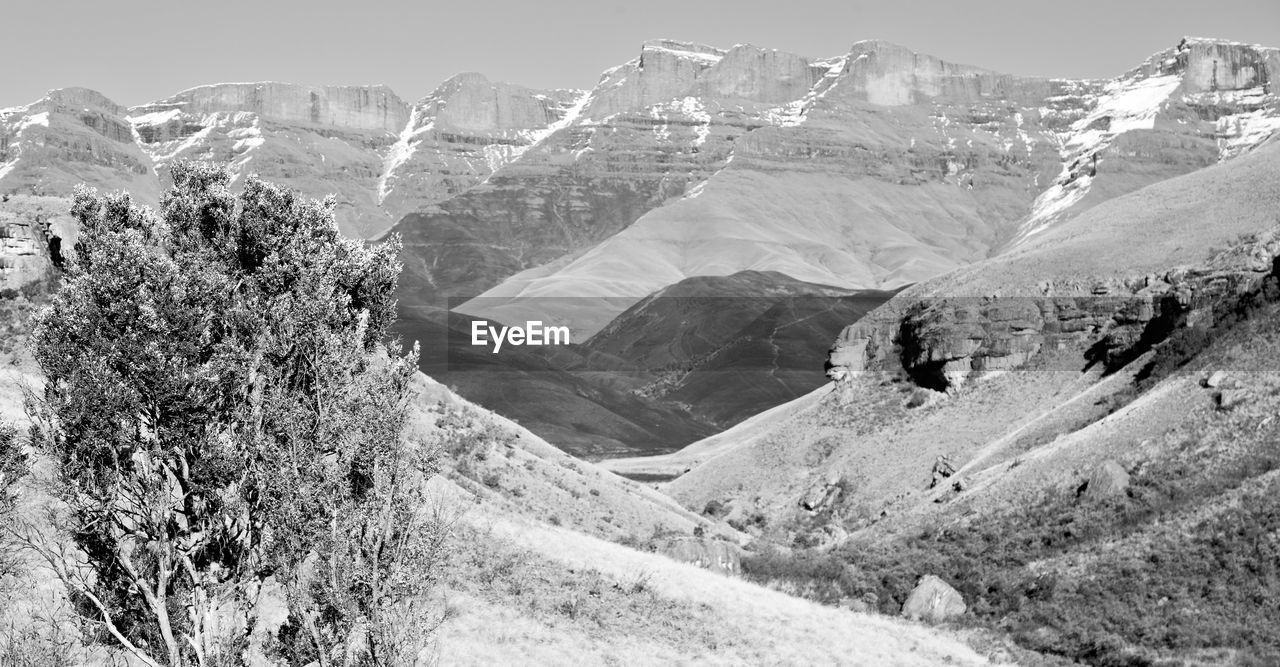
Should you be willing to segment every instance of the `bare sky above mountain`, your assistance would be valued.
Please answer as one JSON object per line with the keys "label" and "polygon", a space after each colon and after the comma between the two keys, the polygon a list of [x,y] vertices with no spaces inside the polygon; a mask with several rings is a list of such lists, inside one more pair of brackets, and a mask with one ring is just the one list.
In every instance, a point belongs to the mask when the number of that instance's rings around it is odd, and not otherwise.
{"label": "bare sky above mountain", "polygon": [[127,106],[152,101],[196,85],[219,82],[272,80],[311,84],[385,83],[407,100],[417,100],[450,75],[466,70],[533,87],[585,88],[594,85],[601,71],[635,57],[643,40],[666,37],[728,47],[741,42],[819,57],[839,55],[861,39],[886,39],[946,59],[1013,73],[1077,78],[1115,76],[1189,34],[1280,46],[1280,4],[1272,0],[1220,0],[1209,4],[1184,0],[969,0],[744,0],[722,1],[696,0],[478,0],[443,3],[420,0],[367,0],[345,3],[245,0],[203,3],[145,0],[86,2],[79,0],[7,0],[3,14],[4,34],[0,41],[0,107],[35,101],[52,87],[90,87]]}

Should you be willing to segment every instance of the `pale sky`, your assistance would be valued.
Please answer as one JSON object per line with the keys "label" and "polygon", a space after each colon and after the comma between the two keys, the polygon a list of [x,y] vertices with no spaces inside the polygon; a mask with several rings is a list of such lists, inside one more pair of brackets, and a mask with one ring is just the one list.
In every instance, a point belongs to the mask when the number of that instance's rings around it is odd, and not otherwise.
{"label": "pale sky", "polygon": [[316,85],[384,83],[409,102],[419,99],[452,74],[468,71],[536,88],[589,88],[605,69],[634,58],[645,39],[671,38],[727,47],[743,42],[818,57],[840,55],[859,39],[884,39],[949,60],[1017,74],[1080,78],[1116,76],[1186,35],[1216,37],[1280,47],[1280,3],[1275,0],[862,0],[602,0],[575,2],[562,0],[361,0],[342,3],[288,0],[157,1],[148,0],[5,0],[0,16],[0,107],[31,103],[53,87],[90,87],[127,106],[153,101],[198,84],[272,80]]}

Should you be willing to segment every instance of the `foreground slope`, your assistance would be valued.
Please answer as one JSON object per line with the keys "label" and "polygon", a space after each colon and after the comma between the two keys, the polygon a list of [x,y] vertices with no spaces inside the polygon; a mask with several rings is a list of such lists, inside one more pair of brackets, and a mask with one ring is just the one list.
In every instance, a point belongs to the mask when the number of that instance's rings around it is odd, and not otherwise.
{"label": "foreground slope", "polygon": [[[421,410],[415,415],[408,434],[424,446],[444,446],[445,469],[430,481],[432,505],[422,509],[450,527],[443,560],[423,575],[435,581],[430,603],[440,619],[420,664],[563,663],[567,661],[653,663],[832,662],[873,665],[990,664],[955,638],[924,627],[824,607],[655,553],[665,539],[697,533],[730,543],[741,536],[681,508],[664,496],[568,456],[513,423],[478,408],[421,375],[414,383]],[[82,646],[57,580],[33,560],[29,572],[4,578],[0,655],[63,656],[79,664],[116,664],[125,657],[101,648]],[[0,419],[22,421],[22,387],[39,387],[39,375],[28,353],[18,345],[0,351]],[[33,487],[23,489],[20,504],[25,517],[39,524],[44,496]],[[26,323],[35,309],[31,303],[3,301],[0,309]],[[265,621],[278,616],[279,603],[267,589],[257,606]],[[6,331],[5,343],[22,341],[22,332]]]}
{"label": "foreground slope", "polygon": [[[686,663],[709,664],[830,664],[875,665],[988,664],[987,660],[954,638],[918,625],[822,606],[655,554],[638,551],[565,529],[507,516],[483,506],[463,518],[467,548],[457,555],[464,565],[442,575],[452,615],[440,626],[434,656],[448,664],[563,664],[567,662],[659,664]],[[479,565],[466,563],[481,553]]]}

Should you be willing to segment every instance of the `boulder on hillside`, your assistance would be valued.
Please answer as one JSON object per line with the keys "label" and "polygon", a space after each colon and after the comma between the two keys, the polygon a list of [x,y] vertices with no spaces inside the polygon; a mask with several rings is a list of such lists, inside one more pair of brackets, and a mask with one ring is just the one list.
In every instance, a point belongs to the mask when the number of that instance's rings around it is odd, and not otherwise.
{"label": "boulder on hillside", "polygon": [[957,617],[965,613],[967,607],[960,593],[935,575],[924,575],[908,597],[902,608],[902,615],[912,620],[921,620],[931,623],[937,623]]}
{"label": "boulder on hillside", "polygon": [[1203,386],[1207,388],[1216,388],[1224,384],[1227,379],[1227,372],[1222,370],[1217,370],[1208,375],[1203,381]]}
{"label": "boulder on hillside", "polygon": [[1245,391],[1238,389],[1227,389],[1215,393],[1214,398],[1217,409],[1221,411],[1229,411],[1233,410],[1242,404],[1246,399]]}
{"label": "boulder on hillside", "polygon": [[955,474],[957,470],[956,466],[948,456],[940,455],[936,457],[931,472],[931,482],[928,488],[934,488],[940,485],[943,479],[950,477]]}
{"label": "boulder on hillside", "polygon": [[816,512],[835,502],[842,492],[842,484],[843,476],[836,470],[830,470],[823,481],[813,485],[801,496],[798,503],[801,508],[811,512]]}
{"label": "boulder on hillside", "polygon": [[1129,486],[1130,480],[1129,475],[1122,466],[1113,460],[1108,459],[1094,468],[1082,491],[1082,495],[1092,499],[1098,499],[1117,496],[1125,494]]}
{"label": "boulder on hillside", "polygon": [[800,508],[810,511],[815,511],[822,505],[826,498],[827,494],[827,487],[822,484],[811,486],[802,496],[799,501]]}
{"label": "boulder on hillside", "polygon": [[736,545],[722,540],[691,538],[682,538],[670,539],[660,546],[659,552],[674,560],[694,564],[702,568],[733,575],[739,574],[741,570],[742,549]]}

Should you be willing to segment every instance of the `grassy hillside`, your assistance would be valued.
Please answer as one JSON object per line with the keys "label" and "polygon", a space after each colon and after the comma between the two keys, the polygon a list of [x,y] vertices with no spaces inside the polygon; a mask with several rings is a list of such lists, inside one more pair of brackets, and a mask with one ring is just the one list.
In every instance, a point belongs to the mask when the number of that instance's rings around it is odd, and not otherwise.
{"label": "grassy hillside", "polygon": [[[567,455],[516,424],[473,405],[423,375],[415,380],[416,411],[406,435],[422,445],[442,448],[444,469],[427,483],[431,502],[421,508],[441,537],[432,566],[420,574],[432,584],[420,634],[429,640],[418,664],[563,664],[568,661],[607,664],[697,663],[701,664],[834,663],[876,665],[983,665],[990,661],[956,638],[931,629],[825,607],[653,553],[663,539],[676,535],[737,541],[740,534],[678,506],[671,498]],[[0,665],[128,665],[124,655],[88,641],[57,578],[35,558],[23,554],[18,571],[0,574]],[[10,316],[0,356],[0,419],[22,422],[22,387],[37,386],[41,380],[23,340],[41,299],[37,289],[28,295],[0,295],[0,312]],[[50,503],[38,484],[45,468],[37,461],[36,474],[18,492],[19,517],[42,539],[58,539],[43,514]],[[268,625],[282,621],[282,602],[264,585],[256,610]]]}
{"label": "grassy hillside", "polygon": [[[744,581],[609,542],[576,531],[510,515],[486,503],[474,505],[459,519],[454,548],[442,573],[440,592],[447,612],[433,653],[442,664],[694,664],[845,664],[868,665],[987,664],[987,660],[956,639],[913,624],[822,606]],[[467,493],[459,487],[440,490],[446,507],[466,506]]]}
{"label": "grassy hillside", "polygon": [[[1026,429],[1030,449],[974,458],[956,474],[965,484],[957,494],[949,484],[925,494],[922,501],[860,531],[835,549],[805,552],[763,552],[745,562],[749,575],[761,581],[787,581],[828,602],[858,598],[887,613],[896,613],[921,574],[933,573],[954,584],[971,606],[963,622],[1009,633],[1023,647],[1097,665],[1226,663],[1248,665],[1275,664],[1280,658],[1280,632],[1274,623],[1260,621],[1280,614],[1280,471],[1280,421],[1280,373],[1270,361],[1280,356],[1280,288],[1274,276],[1257,292],[1220,303],[1214,325],[1182,329],[1112,377],[1092,395],[1093,415],[1078,422],[1046,420],[1044,432]],[[1115,497],[1094,498],[1082,493],[1091,468],[1106,459],[1117,460],[1130,476],[1127,491]]]}

